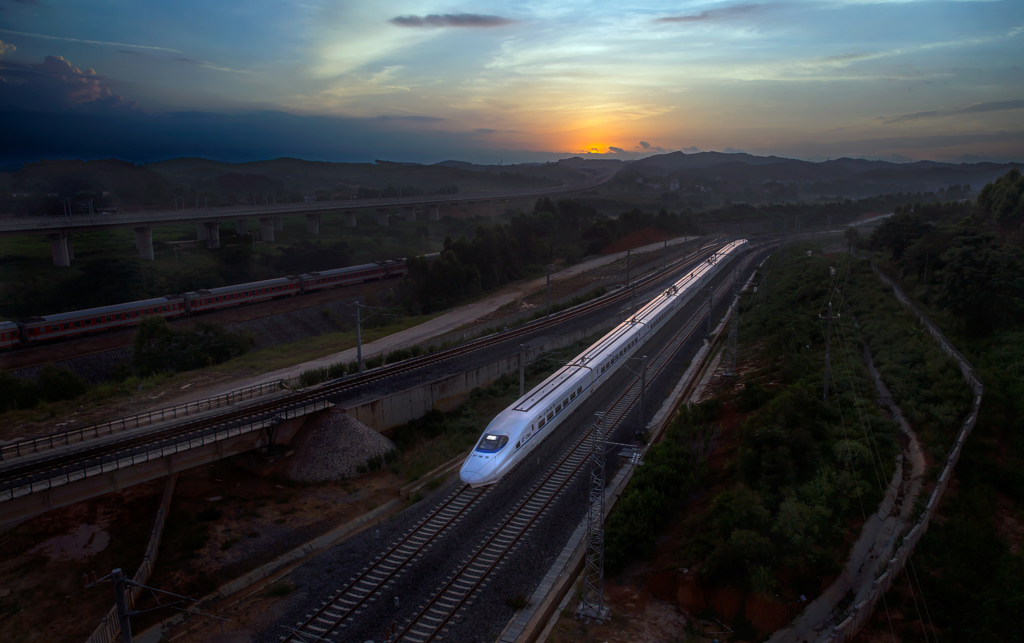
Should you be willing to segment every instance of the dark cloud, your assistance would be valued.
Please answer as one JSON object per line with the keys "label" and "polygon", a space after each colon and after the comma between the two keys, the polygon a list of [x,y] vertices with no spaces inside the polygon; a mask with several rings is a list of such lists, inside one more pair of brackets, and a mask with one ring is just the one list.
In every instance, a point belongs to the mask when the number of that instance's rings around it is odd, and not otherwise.
{"label": "dark cloud", "polygon": [[702,151],[699,148],[695,146],[691,146],[691,147],[684,148],[682,151],[685,153],[698,153]]}
{"label": "dark cloud", "polygon": [[976,103],[963,108],[944,110],[933,110],[901,115],[893,117],[878,117],[886,124],[891,124],[933,118],[937,118],[967,114],[1024,109],[1024,98],[1015,100],[981,103]]}
{"label": "dark cloud", "polygon": [[44,112],[54,112],[66,110],[136,110],[136,104],[112,93],[108,79],[99,75],[92,69],[81,70],[60,56],[47,56],[42,63],[23,63],[0,60],[0,110],[24,110]]}
{"label": "dark cloud", "polygon": [[1,55],[15,51],[17,48],[14,44],[5,43],[0,39],[0,55]]}
{"label": "dark cloud", "polygon": [[700,13],[687,15],[662,17],[654,20],[657,23],[674,23],[707,22],[732,18],[750,13],[762,8],[767,5],[751,4],[742,4],[706,10]]}
{"label": "dark cloud", "polygon": [[406,27],[433,28],[452,27],[475,28],[488,28],[505,26],[515,23],[516,21],[498,16],[475,14],[430,14],[423,16],[409,15],[392,18],[390,22],[398,26]]}
{"label": "dark cloud", "polygon": [[609,151],[616,154],[622,154],[627,152],[624,149],[619,147],[609,146]]}
{"label": "dark cloud", "polygon": [[660,153],[671,151],[665,148],[658,146],[653,146],[648,142],[644,141],[640,141],[638,146],[636,146],[636,149],[642,149],[648,151],[652,151]]}

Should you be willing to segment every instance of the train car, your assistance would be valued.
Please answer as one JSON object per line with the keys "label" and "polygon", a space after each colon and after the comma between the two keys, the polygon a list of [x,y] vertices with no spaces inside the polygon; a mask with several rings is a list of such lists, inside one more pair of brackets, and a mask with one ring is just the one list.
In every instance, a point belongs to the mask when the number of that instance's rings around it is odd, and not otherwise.
{"label": "train car", "polygon": [[301,281],[299,277],[290,276],[281,278],[211,289],[206,289],[185,293],[183,297],[189,314],[221,309],[252,302],[265,301],[276,298],[298,294],[301,289]]}
{"label": "train car", "polygon": [[494,418],[461,468],[460,476],[463,481],[475,487],[496,483],[547,436],[626,361],[686,303],[720,271],[721,267],[748,247],[746,239],[728,244],[654,298],[633,315]]}
{"label": "train car", "polygon": [[368,281],[386,278],[388,274],[387,267],[380,263],[371,263],[361,265],[304,274],[300,276],[302,283],[302,292],[310,292]]}
{"label": "train car", "polygon": [[17,324],[13,322],[5,321],[0,323],[0,350],[7,349],[20,345],[20,330]]}
{"label": "train car", "polygon": [[173,318],[186,314],[185,301],[181,296],[173,295],[163,297],[59,314],[28,318],[18,323],[22,344],[32,344],[42,341],[76,336],[108,329],[127,327],[137,325],[144,316],[158,315],[168,318]]}

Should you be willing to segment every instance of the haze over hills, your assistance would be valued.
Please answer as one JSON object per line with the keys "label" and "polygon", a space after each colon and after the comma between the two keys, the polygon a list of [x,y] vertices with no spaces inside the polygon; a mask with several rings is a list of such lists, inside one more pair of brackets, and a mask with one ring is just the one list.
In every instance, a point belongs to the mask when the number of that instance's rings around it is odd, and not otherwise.
{"label": "haze over hills", "polygon": [[265,198],[286,201],[314,195],[322,199],[405,194],[514,192],[518,190],[587,183],[610,170],[618,173],[601,191],[614,192],[633,191],[712,193],[734,201],[755,200],[767,194],[780,200],[797,201],[825,195],[854,198],[901,192],[927,192],[954,185],[982,186],[1019,164],[982,162],[957,164],[926,161],[904,163],[848,158],[817,162],[744,153],[702,152],[695,153],[671,152],[634,161],[576,156],[552,162],[484,165],[455,160],[426,164],[379,160],[374,163],[342,163],[285,158],[237,163],[197,158],[183,158],[140,164],[117,160],[42,160],[0,172],[0,213],[60,212],[59,200],[90,193],[106,207],[144,207],[168,204],[183,196],[205,198],[210,205],[244,203]]}

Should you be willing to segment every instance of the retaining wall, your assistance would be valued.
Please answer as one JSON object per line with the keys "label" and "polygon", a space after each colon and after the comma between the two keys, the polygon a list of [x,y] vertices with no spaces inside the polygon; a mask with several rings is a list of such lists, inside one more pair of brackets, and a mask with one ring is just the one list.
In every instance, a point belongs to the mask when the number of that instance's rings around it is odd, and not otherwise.
{"label": "retaining wall", "polygon": [[[154,568],[162,536],[162,530],[166,520],[176,481],[177,472],[168,476],[143,560],[132,580],[143,586],[149,579]],[[120,625],[116,605],[108,611],[92,635],[87,639],[86,643],[111,643],[120,637]],[[143,591],[141,587],[133,586],[126,589],[126,597],[128,609],[132,609]]]}

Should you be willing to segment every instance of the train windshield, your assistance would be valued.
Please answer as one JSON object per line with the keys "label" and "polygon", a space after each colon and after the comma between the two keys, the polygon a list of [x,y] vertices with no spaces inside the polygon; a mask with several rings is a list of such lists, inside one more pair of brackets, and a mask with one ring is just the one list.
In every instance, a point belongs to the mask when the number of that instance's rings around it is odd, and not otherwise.
{"label": "train windshield", "polygon": [[502,449],[508,443],[508,437],[504,435],[490,434],[485,434],[478,445],[476,450],[485,453],[494,453]]}

